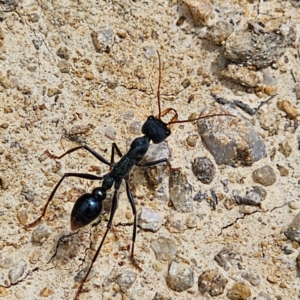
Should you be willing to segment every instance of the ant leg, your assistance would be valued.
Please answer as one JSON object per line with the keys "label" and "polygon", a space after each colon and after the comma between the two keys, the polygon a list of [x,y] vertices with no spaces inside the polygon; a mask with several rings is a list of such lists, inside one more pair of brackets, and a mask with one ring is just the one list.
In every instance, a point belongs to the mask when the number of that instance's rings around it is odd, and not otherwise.
{"label": "ant leg", "polygon": [[141,163],[136,163],[136,166],[144,167],[148,166],[152,166],[157,164],[165,162],[169,165],[170,165],[169,161],[165,158],[157,160],[151,162]]}
{"label": "ant leg", "polygon": [[80,284],[75,296],[74,300],[78,300],[79,298],[79,296],[84,284],[88,277],[93,266],[93,265],[97,258],[100,252],[105,240],[108,233],[111,228],[113,219],[117,208],[118,202],[117,194],[118,190],[119,189],[115,189],[113,197],[112,202],[111,210],[109,220],[107,224],[105,233],[97,250],[85,275]]}
{"label": "ant leg", "polygon": [[137,226],[137,217],[136,219],[137,213],[134,201],[134,199],[131,192],[128,181],[128,176],[126,179],[125,177],[126,190],[127,196],[129,200],[132,210],[132,212],[134,216],[133,232],[132,237],[131,257],[133,262],[134,262],[134,246],[136,238]]}
{"label": "ant leg", "polygon": [[111,159],[111,163],[110,161],[111,166],[115,164],[114,160],[114,156],[115,152],[116,151],[119,156],[120,157],[124,156],[123,155],[119,148],[118,147],[116,143],[113,143],[112,146]]}
{"label": "ant leg", "polygon": [[84,149],[88,151],[90,153],[100,161],[105,164],[109,166],[111,166],[111,162],[110,164],[106,159],[91,148],[90,147],[86,145],[82,145],[71,149],[62,154],[63,155],[58,156],[51,154],[47,149],[46,152],[51,158],[58,159],[60,159],[66,155],[76,151],[80,149]]}
{"label": "ant leg", "polygon": [[104,178],[101,176],[96,176],[91,174],[81,173],[65,173],[61,178],[52,191],[48,199],[46,204],[43,209],[42,214],[36,220],[29,224],[25,226],[25,228],[29,228],[33,227],[41,221],[41,220],[45,215],[47,208],[49,204],[53,198],[58,188],[64,179],[68,177],[75,177],[82,178],[90,180],[101,180]]}

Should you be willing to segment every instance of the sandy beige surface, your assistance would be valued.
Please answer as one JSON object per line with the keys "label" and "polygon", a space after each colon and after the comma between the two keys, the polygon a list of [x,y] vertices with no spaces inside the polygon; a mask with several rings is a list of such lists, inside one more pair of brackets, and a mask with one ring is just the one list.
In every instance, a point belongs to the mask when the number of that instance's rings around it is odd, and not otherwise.
{"label": "sandy beige surface", "polygon": [[[48,234],[41,244],[32,242],[33,229],[25,230],[24,224],[32,221],[39,215],[53,188],[64,172],[87,172],[100,175],[110,170],[86,152],[80,150],[58,161],[50,158],[43,153],[47,150],[58,155],[83,141],[109,160],[112,142],[116,142],[124,154],[135,136],[129,129],[133,121],[144,122],[149,115],[157,113],[156,95],[158,78],[158,60],[155,51],[159,50],[163,63],[161,92],[163,108],[173,107],[177,110],[181,119],[187,119],[191,113],[199,114],[202,109],[215,103],[211,94],[216,90],[227,100],[238,99],[255,108],[269,95],[248,92],[243,86],[218,79],[218,72],[229,63],[220,56],[220,47],[205,39],[201,39],[185,6],[175,1],[59,1],[37,1],[23,0],[13,11],[1,13],[0,65],[2,74],[0,88],[0,169],[1,173],[0,202],[0,294],[7,299],[72,299],[76,292],[75,276],[90,260],[103,234],[108,216],[104,214],[100,225],[92,228],[88,227],[71,235],[69,220],[74,201],[85,191],[91,191],[96,184],[80,179],[68,179],[62,184],[50,206],[43,223]],[[93,268],[93,276],[85,285],[86,292],[79,299],[155,299],[156,292],[166,297],[156,299],[210,299],[209,294],[201,295],[198,290],[198,277],[206,270],[217,269],[228,280],[224,293],[214,299],[227,299],[227,293],[236,282],[245,282],[251,291],[250,299],[264,299],[260,293],[266,293],[272,299],[297,299],[300,292],[300,284],[295,261],[299,252],[298,244],[287,240],[283,233],[300,209],[299,198],[300,162],[298,144],[299,128],[291,129],[296,120],[290,121],[276,106],[278,99],[288,99],[296,108],[295,83],[290,71],[299,69],[298,44],[294,43],[280,60],[277,69],[272,69],[272,75],[277,78],[277,96],[261,110],[276,128],[275,133],[263,129],[255,116],[244,115],[253,120],[254,128],[264,139],[268,156],[249,167],[217,166],[217,173],[211,184],[205,185],[198,181],[191,171],[191,161],[196,157],[207,156],[214,160],[199,138],[195,147],[187,147],[186,140],[188,136],[197,133],[197,126],[191,123],[173,126],[171,135],[167,140],[171,153],[171,165],[186,174],[194,195],[200,190],[209,192],[212,188],[221,197],[215,212],[206,201],[193,203],[193,213],[180,213],[168,205],[168,175],[160,186],[152,188],[147,184],[143,171],[134,169],[130,183],[138,210],[144,206],[158,213],[164,222],[172,215],[184,224],[187,217],[196,216],[197,226],[189,229],[185,225],[180,233],[172,232],[164,225],[155,233],[138,229],[136,256],[140,262],[141,272],[132,266],[126,246],[130,244],[132,231],[132,216],[124,187],[119,192],[120,201],[112,229]],[[299,26],[300,10],[288,1],[232,1],[226,5],[219,1],[214,1],[220,15],[243,23],[259,14],[287,18]],[[194,285],[186,291],[176,293],[167,285],[168,261],[157,261],[149,242],[162,236],[174,239],[178,248],[177,255],[187,260],[194,274]],[[252,214],[241,213],[238,204],[230,210],[225,208],[223,200],[235,189],[243,194],[254,185],[252,171],[266,164],[272,166],[276,173],[277,180],[272,186],[266,187],[267,196],[260,208],[255,207]],[[213,258],[224,247],[233,249],[237,255],[227,271],[220,267]],[[123,293],[116,282],[117,276],[129,270],[138,274],[135,283]],[[93,32],[113,33],[111,42],[97,52],[91,36]],[[259,283],[256,287],[241,276],[246,272],[258,275]],[[282,141],[288,141],[292,150],[288,158],[278,150]],[[8,273],[15,269],[23,271],[11,286]],[[63,60],[56,52],[62,47],[67,47],[68,59]],[[220,180],[229,179],[229,193],[225,195]],[[287,176],[280,176],[278,165],[283,166],[289,171]],[[182,15],[188,17],[183,24],[175,24]],[[184,89],[182,83],[188,78],[192,85]],[[284,253],[284,249],[291,250],[289,255]]]}

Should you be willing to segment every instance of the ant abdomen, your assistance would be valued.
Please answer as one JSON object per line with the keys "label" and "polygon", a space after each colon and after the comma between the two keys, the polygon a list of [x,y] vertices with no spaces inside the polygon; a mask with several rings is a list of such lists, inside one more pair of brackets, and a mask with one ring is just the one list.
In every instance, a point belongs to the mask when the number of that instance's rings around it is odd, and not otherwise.
{"label": "ant abdomen", "polygon": [[79,197],[75,203],[71,213],[71,229],[76,230],[89,224],[97,218],[100,214],[102,210],[102,202],[106,197],[106,190],[101,187],[100,188],[96,188],[90,193],[86,193]]}

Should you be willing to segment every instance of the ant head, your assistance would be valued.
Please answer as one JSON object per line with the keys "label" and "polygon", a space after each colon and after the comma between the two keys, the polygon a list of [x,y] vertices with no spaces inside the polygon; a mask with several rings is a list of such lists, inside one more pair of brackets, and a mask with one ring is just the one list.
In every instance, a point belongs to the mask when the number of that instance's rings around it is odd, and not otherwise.
{"label": "ant head", "polygon": [[144,134],[155,144],[161,143],[163,141],[171,134],[171,130],[168,128],[168,124],[164,123],[161,119],[158,118],[153,116],[148,116],[147,121],[143,124],[142,129],[142,133]]}

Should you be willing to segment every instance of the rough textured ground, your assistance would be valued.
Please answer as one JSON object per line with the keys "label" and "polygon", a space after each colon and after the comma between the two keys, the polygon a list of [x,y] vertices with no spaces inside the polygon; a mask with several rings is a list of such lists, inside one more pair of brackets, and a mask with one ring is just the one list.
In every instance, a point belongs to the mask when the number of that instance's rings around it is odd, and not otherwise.
{"label": "rough textured ground", "polygon": [[[157,113],[156,95],[158,76],[158,62],[155,50],[159,50],[163,63],[161,94],[163,108],[174,107],[182,120],[214,103],[211,93],[217,89],[224,98],[241,100],[254,107],[269,97],[264,95],[260,98],[239,85],[219,80],[217,74],[227,64],[220,54],[220,47],[204,39],[200,39],[189,15],[183,25],[175,24],[186,9],[183,4],[171,1],[37,1],[23,0],[13,11],[1,13],[2,40],[0,50],[1,81],[0,90],[0,166],[1,176],[0,199],[0,294],[7,299],[72,299],[77,291],[74,277],[90,260],[101,238],[108,215],[104,215],[100,225],[70,235],[69,218],[73,203],[83,191],[91,191],[93,184],[85,180],[69,179],[63,183],[51,205],[44,221],[50,234],[42,243],[32,243],[32,230],[26,231],[21,223],[33,221],[39,214],[54,186],[64,172],[89,172],[96,174],[107,172],[107,168],[82,150],[56,161],[43,154],[46,149],[58,155],[83,141],[109,159],[112,142],[116,142],[124,154],[135,134],[130,133],[129,126],[133,121],[144,122],[148,115]],[[249,167],[217,166],[217,173],[211,185],[202,185],[191,172],[191,160],[196,157],[211,156],[198,138],[196,147],[188,147],[185,141],[188,136],[198,132],[195,124],[174,125],[168,144],[172,152],[170,160],[172,167],[181,167],[192,187],[194,195],[200,190],[209,192],[213,188],[217,194],[225,194],[220,180],[229,179],[229,198],[232,190],[237,189],[243,194],[253,185],[252,171],[268,163],[276,171],[277,182],[266,188],[267,196],[261,208],[256,208],[252,214],[242,214],[238,205],[229,210],[225,208],[222,199],[214,212],[207,202],[194,202],[193,213],[179,213],[168,205],[167,177],[162,185],[155,188],[148,187],[142,170],[133,170],[131,185],[138,209],[144,206],[158,212],[164,221],[173,214],[175,219],[184,222],[191,215],[196,215],[197,227],[174,234],[163,225],[156,233],[139,230],[136,246],[136,254],[142,269],[139,273],[131,264],[126,246],[130,244],[132,228],[131,212],[125,189],[121,187],[120,202],[113,228],[93,269],[94,277],[84,286],[89,292],[81,294],[81,299],[154,299],[157,291],[167,299],[205,299],[211,296],[199,294],[197,283],[199,275],[205,270],[218,269],[228,281],[225,292],[215,299],[228,299],[226,294],[236,282],[245,282],[251,290],[250,299],[264,299],[262,293],[269,295],[270,299],[298,299],[300,283],[296,267],[298,244],[288,241],[283,233],[299,210],[299,183],[300,175],[297,139],[299,128],[294,132],[289,127],[290,122],[276,106],[277,99],[288,99],[293,105],[297,106],[291,69],[299,69],[298,45],[292,45],[287,51],[278,68],[271,73],[278,79],[277,90],[279,95],[261,110],[273,120],[275,115],[276,133],[270,135],[253,116],[254,129],[263,136],[269,156]],[[214,1],[219,15],[226,14],[228,20],[246,22],[257,15],[284,16],[297,23],[300,17],[299,10],[288,1],[233,1],[225,3]],[[168,261],[158,262],[149,242],[162,236],[174,239],[178,248],[177,255],[187,260],[194,273],[194,284],[187,292],[175,292],[167,286]],[[91,32],[103,32],[103,28],[113,31],[113,41],[104,52],[97,52],[92,41]],[[235,260],[225,271],[213,258],[223,247],[230,248],[236,253]],[[125,293],[120,290],[114,278],[128,270],[138,273],[136,281]],[[9,287],[8,273],[24,260],[24,273]],[[292,149],[289,158],[277,150],[271,161],[270,155],[287,139]],[[255,287],[241,276],[245,272],[259,275],[259,285]],[[68,48],[69,59],[62,62],[57,52],[61,46]],[[288,176],[280,176],[277,164],[288,169]],[[188,78],[192,85],[184,89],[182,83]],[[113,140],[104,133],[112,133]],[[65,237],[58,245],[61,236]],[[148,59],[149,52],[154,54]]]}

